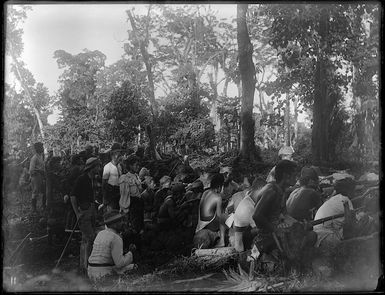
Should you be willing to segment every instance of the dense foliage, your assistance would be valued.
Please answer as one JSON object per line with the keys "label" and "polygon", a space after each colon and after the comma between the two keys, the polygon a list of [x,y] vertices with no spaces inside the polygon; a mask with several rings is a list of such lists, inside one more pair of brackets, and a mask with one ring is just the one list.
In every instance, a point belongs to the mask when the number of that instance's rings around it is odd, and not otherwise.
{"label": "dense foliage", "polygon": [[[137,15],[134,9],[127,11],[128,34],[122,58],[113,64],[105,65],[106,57],[101,51],[86,49],[74,55],[60,49],[53,52],[59,68],[63,70],[58,82],[61,87],[55,97],[49,97],[47,89],[36,81],[20,59],[23,47],[21,23],[27,17],[28,7],[16,6],[8,10],[8,20],[6,49],[13,62],[13,72],[22,85],[21,89],[12,85],[6,86],[5,119],[5,140],[9,146],[25,150],[34,140],[43,139],[49,149],[79,151],[90,143],[107,149],[113,140],[126,143],[132,147],[149,143],[150,136],[158,151],[188,153],[195,151],[202,153],[211,151],[222,152],[240,151],[242,144],[242,109],[252,115],[248,126],[254,126],[254,135],[245,141],[254,142],[263,152],[276,151],[286,142],[291,143],[302,162],[322,163],[339,159],[363,161],[377,160],[379,148],[379,5],[368,3],[356,3],[320,4],[270,4],[249,5],[246,10],[244,37],[251,39],[246,49],[252,48],[250,57],[255,70],[248,82],[249,92],[242,93],[246,86],[239,67],[240,58],[237,20],[222,19],[209,5],[173,5],[151,4],[144,15]],[[53,126],[47,125],[47,117],[53,105],[61,111],[59,121]],[[255,91],[254,102],[246,106],[242,98]],[[299,122],[298,116],[307,114],[307,123]],[[228,93],[231,87],[238,93]]]}

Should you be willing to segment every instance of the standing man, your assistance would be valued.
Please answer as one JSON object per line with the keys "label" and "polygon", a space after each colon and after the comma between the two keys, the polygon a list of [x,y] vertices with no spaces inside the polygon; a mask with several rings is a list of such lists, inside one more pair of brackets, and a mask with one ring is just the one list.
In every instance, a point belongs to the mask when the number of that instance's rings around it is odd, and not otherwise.
{"label": "standing man", "polygon": [[119,187],[119,178],[122,172],[118,164],[120,159],[121,153],[121,145],[118,143],[114,143],[111,148],[110,153],[111,157],[111,161],[104,166],[103,171],[102,181],[103,201],[104,205],[107,207],[107,211],[111,211],[113,209],[119,209],[120,190]]}
{"label": "standing man", "polygon": [[256,205],[253,216],[254,221],[259,230],[256,239],[257,248],[264,253],[268,253],[277,248],[273,237],[274,233],[283,228],[287,227],[286,223],[282,223],[282,215],[286,213],[286,203],[284,197],[284,191],[290,186],[294,185],[296,181],[296,172],[297,166],[294,162],[287,160],[280,160],[275,168],[275,181],[267,183],[256,195],[254,201]]}
{"label": "standing man", "polygon": [[45,179],[45,171],[44,154],[44,150],[43,143],[39,142],[34,144],[35,153],[30,162],[29,172],[31,176],[32,196],[32,211],[36,213],[37,198],[41,198],[42,202],[42,209],[44,210],[46,206],[45,193],[45,187],[44,183]]}
{"label": "standing man", "polygon": [[125,165],[128,171],[127,173],[123,175],[119,178],[120,192],[120,200],[119,202],[120,210],[126,213],[130,210],[130,218],[133,229],[135,234],[140,235],[143,233],[144,225],[144,203],[141,197],[142,188],[142,184],[139,179],[138,173],[140,169],[140,159],[135,155],[130,155],[125,161]]}
{"label": "standing man", "polygon": [[87,263],[89,255],[91,254],[93,242],[95,237],[95,230],[96,214],[94,188],[94,178],[101,168],[101,164],[100,160],[94,157],[92,157],[87,160],[82,174],[77,179],[71,193],[71,203],[78,221],[79,228],[82,234],[82,237],[80,249],[80,268],[83,273],[87,274]]}

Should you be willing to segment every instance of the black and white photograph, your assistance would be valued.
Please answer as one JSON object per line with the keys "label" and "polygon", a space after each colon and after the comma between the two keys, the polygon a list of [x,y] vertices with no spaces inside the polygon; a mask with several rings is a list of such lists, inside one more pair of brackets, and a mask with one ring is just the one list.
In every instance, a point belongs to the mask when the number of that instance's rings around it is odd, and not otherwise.
{"label": "black and white photograph", "polygon": [[147,292],[173,293],[201,292],[272,292],[276,293],[383,292],[381,181],[381,46],[384,9],[380,1],[284,2],[166,2],[8,1],[3,4],[3,116],[2,225],[3,289],[7,292]]}

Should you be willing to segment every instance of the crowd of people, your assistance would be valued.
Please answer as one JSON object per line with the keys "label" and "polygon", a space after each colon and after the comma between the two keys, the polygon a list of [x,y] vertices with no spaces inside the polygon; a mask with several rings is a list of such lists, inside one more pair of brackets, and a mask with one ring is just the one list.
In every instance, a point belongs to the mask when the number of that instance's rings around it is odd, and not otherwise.
{"label": "crowd of people", "polygon": [[[350,199],[354,197],[354,180],[347,178],[336,181],[332,194],[323,192],[319,185],[319,169],[315,167],[299,167],[292,159],[293,150],[289,147],[282,148],[279,153],[280,159],[266,178],[257,177],[251,182],[245,177],[243,183],[239,184],[232,180],[232,167],[219,167],[216,171],[198,173],[189,166],[188,159],[184,159],[185,170],[175,176],[165,175],[159,179],[159,183],[151,176],[153,171],[141,166],[141,158],[134,154],[127,154],[119,143],[114,143],[109,151],[110,161],[103,165],[101,160],[90,151],[82,159],[78,154],[72,157],[70,169],[66,184],[67,192],[65,199],[69,204],[69,215],[73,214],[75,226],[79,226],[82,236],[80,248],[80,267],[90,278],[95,279],[114,273],[119,273],[135,268],[135,255],[140,255],[143,249],[142,244],[149,232],[153,233],[154,239],[165,237],[183,237],[184,242],[196,248],[234,247],[236,251],[241,252],[256,247],[260,253],[277,257],[282,249],[279,240],[283,232],[289,231],[295,223],[301,222],[305,229],[300,248],[302,249],[337,243],[343,239],[346,226],[343,216],[312,226],[311,221],[346,213],[346,206],[353,211],[353,205]],[[37,199],[42,199],[42,207],[45,206],[43,187],[44,170],[43,147],[42,143],[36,143],[35,153],[30,162],[30,169],[32,192],[32,210],[36,210]],[[97,227],[96,219],[99,214],[103,215],[102,229]]]}

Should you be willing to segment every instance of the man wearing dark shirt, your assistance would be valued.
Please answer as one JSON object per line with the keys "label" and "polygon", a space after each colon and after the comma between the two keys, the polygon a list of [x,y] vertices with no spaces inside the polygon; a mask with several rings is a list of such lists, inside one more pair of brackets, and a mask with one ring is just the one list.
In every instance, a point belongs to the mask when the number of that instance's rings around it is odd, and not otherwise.
{"label": "man wearing dark shirt", "polygon": [[275,181],[269,183],[264,186],[261,191],[253,193],[252,197],[256,204],[253,219],[259,230],[256,240],[256,245],[261,252],[269,253],[276,248],[276,245],[272,234],[281,228],[285,228],[289,225],[281,222],[281,214],[285,214],[286,209],[285,207],[284,190],[290,186],[295,184],[296,180],[296,171],[297,167],[294,162],[287,160],[280,160],[276,166],[275,171]]}
{"label": "man wearing dark shirt", "polygon": [[308,221],[313,220],[312,212],[317,209],[322,204],[321,199],[321,195],[316,189],[319,183],[318,175],[315,170],[311,167],[304,167],[301,172],[300,180],[300,187],[295,189],[290,195],[286,203],[286,206],[288,214],[299,221],[308,220]]}
{"label": "man wearing dark shirt", "polygon": [[92,157],[87,160],[82,174],[77,179],[71,193],[71,203],[79,224],[79,228],[82,234],[82,239],[80,249],[80,267],[83,272],[87,272],[87,262],[92,250],[93,241],[95,237],[95,226],[96,210],[94,200],[94,187],[93,183],[96,173],[98,173],[101,167],[101,162],[96,158]]}

